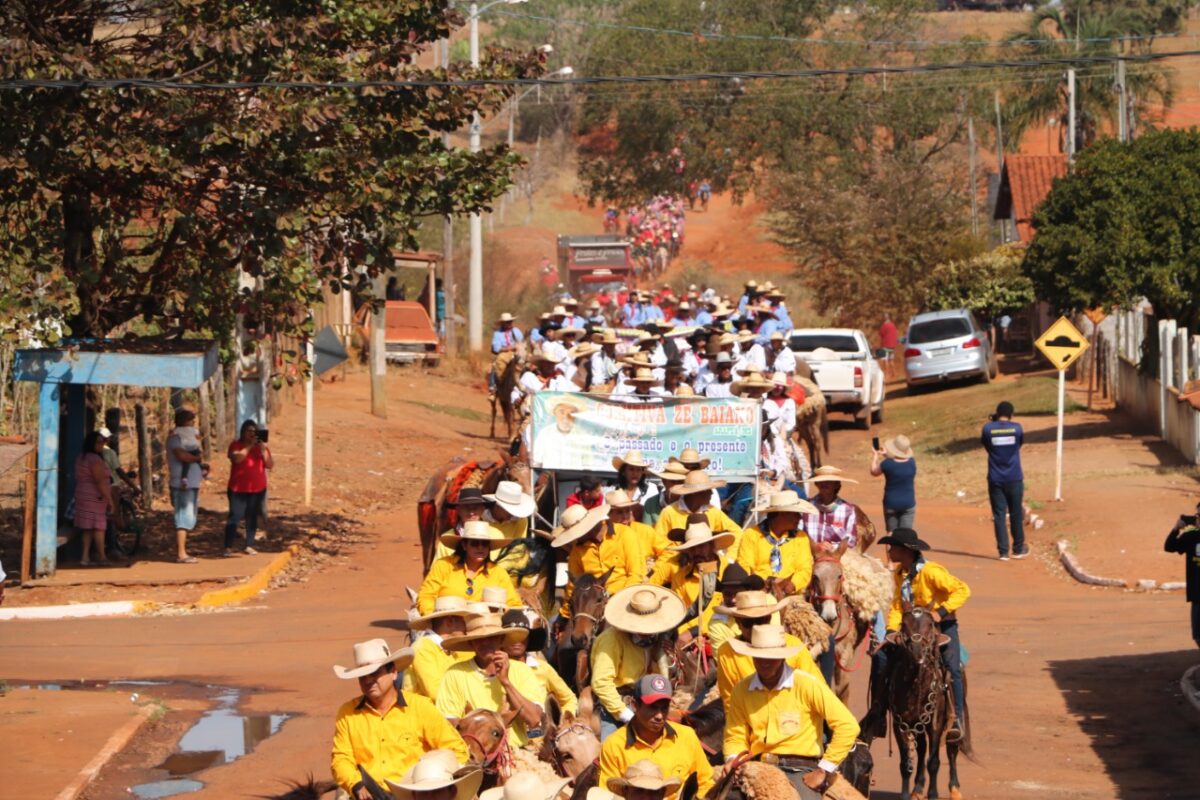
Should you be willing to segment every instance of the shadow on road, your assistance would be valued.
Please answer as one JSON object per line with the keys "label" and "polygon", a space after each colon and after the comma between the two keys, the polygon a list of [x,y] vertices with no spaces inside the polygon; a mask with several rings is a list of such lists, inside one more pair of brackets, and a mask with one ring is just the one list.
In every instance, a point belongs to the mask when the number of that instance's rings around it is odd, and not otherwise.
{"label": "shadow on road", "polygon": [[1121,800],[1139,800],[1143,798],[1195,798],[1200,784],[1200,762],[1194,749],[1200,729],[1200,716],[1182,695],[1178,683],[1185,670],[1200,660],[1200,655],[1194,650],[1049,662],[1049,671],[1062,692],[1073,719],[1090,738],[1092,748],[1104,764],[1107,775],[1118,788]]}

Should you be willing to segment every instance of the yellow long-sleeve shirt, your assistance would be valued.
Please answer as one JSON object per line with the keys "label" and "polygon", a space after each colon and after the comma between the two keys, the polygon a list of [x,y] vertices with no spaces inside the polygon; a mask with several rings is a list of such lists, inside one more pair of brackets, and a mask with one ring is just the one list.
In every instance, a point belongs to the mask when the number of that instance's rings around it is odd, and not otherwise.
{"label": "yellow long-sleeve shirt", "polygon": [[614,627],[608,627],[595,638],[590,655],[591,684],[595,697],[614,718],[620,719],[627,708],[617,688],[629,686],[648,672],[650,655],[647,649],[635,645],[628,634]]}
{"label": "yellow long-sleeve shirt", "polygon": [[[506,691],[497,678],[486,676],[473,659],[454,664],[447,672],[443,679],[436,704],[437,711],[449,718],[461,718],[468,710],[481,709],[500,711],[506,701]],[[516,661],[509,661],[509,680],[524,699],[540,707],[545,704],[546,692],[542,682],[526,664]],[[508,735],[510,744],[514,747],[522,747],[528,743],[526,724],[517,716],[509,727]]]}
{"label": "yellow long-sleeve shirt", "polygon": [[609,779],[623,777],[628,766],[641,760],[649,760],[658,765],[665,778],[677,778],[680,782],[680,788],[668,793],[663,800],[675,800],[690,775],[696,773],[698,780],[697,797],[704,797],[713,786],[713,771],[697,735],[691,727],[678,723],[667,724],[659,740],[651,745],[635,735],[632,725],[620,728],[603,742],[599,762],[599,786],[606,786]]}
{"label": "yellow long-sleeve shirt", "polygon": [[545,659],[540,653],[526,656],[526,663],[542,683],[548,695],[553,696],[557,702],[561,711],[576,714],[578,710],[578,698],[558,673]]}
{"label": "yellow long-sleeve shirt", "polygon": [[466,744],[431,701],[423,696],[400,692],[396,703],[381,716],[362,696],[344,703],[337,712],[331,759],[332,777],[344,791],[349,792],[361,779],[358,766],[362,766],[381,786],[385,780],[397,781],[426,752],[435,749],[452,750],[462,764],[470,758]]}
{"label": "yellow long-sleeve shirt", "polygon": [[[715,533],[719,533],[728,531],[734,533],[734,540],[726,550],[730,558],[735,558],[742,533],[742,529],[727,516],[721,508],[711,507],[704,512],[711,530]],[[686,529],[689,512],[681,506],[681,500],[664,508],[655,526],[656,533],[665,539],[667,533],[675,529]]]}
{"label": "yellow long-sleeve shirt", "polygon": [[560,612],[563,617],[570,617],[570,603],[576,579],[586,574],[599,578],[612,569],[605,586],[610,595],[630,585],[642,582],[641,571],[644,560],[641,548],[634,539],[631,530],[620,531],[614,526],[613,530],[606,532],[599,544],[592,542],[583,543],[577,542],[571,548],[568,558],[568,583],[564,590],[564,597]]}
{"label": "yellow long-sleeve shirt", "polygon": [[448,652],[442,647],[441,638],[435,634],[430,634],[417,639],[413,646],[414,657],[411,665],[405,670],[403,684],[404,691],[418,694],[436,702],[439,687],[446,671],[456,663],[473,657],[471,652]]}
{"label": "yellow long-sleeve shirt", "polygon": [[[717,682],[721,699],[724,705],[728,707],[730,694],[737,683],[753,674],[755,670],[752,657],[737,654],[726,640],[716,650]],[[787,646],[800,646],[801,650],[786,661],[794,669],[813,676],[824,684],[824,678],[807,648],[799,638],[789,634],[784,634]]]}
{"label": "yellow long-sleeve shirt", "polygon": [[644,580],[652,572],[655,562],[671,543],[666,537],[665,533],[660,535],[653,526],[636,520],[627,525],[623,523],[614,523],[614,527],[621,533],[630,536],[639,549],[645,565],[638,581]]}
{"label": "yellow long-sleeve shirt", "polygon": [[[690,613],[695,609],[701,590],[700,566],[683,561],[677,554],[675,558],[659,560],[649,582],[669,588],[681,598],[689,610],[689,618],[677,628],[681,632],[697,627],[697,618]],[[699,609],[699,630],[704,635],[708,635],[709,623],[719,602],[720,593],[714,591],[703,609]],[[727,565],[726,559],[718,557],[716,564],[718,580]]]}
{"label": "yellow long-sleeve shirt", "polygon": [[[967,584],[949,573],[945,567],[935,562],[925,560],[922,567],[912,581],[912,603],[916,606],[930,606],[936,610],[943,609],[947,612],[955,612],[964,605],[970,595],[970,590]],[[894,577],[895,589],[893,599],[886,626],[889,631],[898,630],[903,616],[901,588],[904,578],[904,571],[902,567],[895,570]]]}
{"label": "yellow long-sleeve shirt", "polygon": [[855,718],[824,682],[786,666],[784,676],[776,689],[764,689],[754,674],[735,684],[726,707],[727,715],[723,750],[726,760],[745,752],[821,758],[822,721],[831,729],[832,737],[824,751],[822,766],[831,770],[842,762],[853,747],[860,729]]}
{"label": "yellow long-sleeve shirt", "polygon": [[802,530],[797,530],[779,545],[781,568],[777,571],[773,570],[771,563],[772,545],[766,534],[756,527],[750,527],[744,531],[738,548],[736,561],[749,573],[764,578],[790,579],[797,591],[802,591],[812,582],[813,558],[810,539]]}
{"label": "yellow long-sleeve shirt", "polygon": [[442,596],[459,596],[471,601],[481,601],[483,588],[492,586],[504,588],[508,596],[508,606],[515,607],[523,605],[506,570],[490,562],[485,562],[483,566],[475,575],[468,579],[465,567],[459,557],[451,556],[434,562],[420,588],[417,601],[419,613],[425,615],[433,612],[436,599]]}

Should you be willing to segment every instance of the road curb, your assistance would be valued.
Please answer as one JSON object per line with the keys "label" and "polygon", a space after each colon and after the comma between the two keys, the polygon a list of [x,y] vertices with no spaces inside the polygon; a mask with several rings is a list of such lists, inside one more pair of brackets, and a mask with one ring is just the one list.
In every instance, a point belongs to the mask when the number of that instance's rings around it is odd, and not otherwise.
{"label": "road curb", "polygon": [[207,592],[193,605],[204,608],[213,608],[241,602],[254,596],[267,587],[273,577],[285,568],[298,550],[298,546],[293,544],[274,558],[271,562],[245,581],[235,586]]}
{"label": "road curb", "polygon": [[1069,543],[1064,539],[1060,539],[1057,543],[1061,563],[1070,575],[1079,582],[1089,585],[1124,588],[1128,588],[1128,583],[1124,580],[1094,576],[1088,573],[1080,566],[1075,558],[1069,551]]}
{"label": "road curb", "polygon": [[154,705],[145,705],[138,709],[137,713],[110,736],[96,756],[82,768],[70,784],[56,795],[54,800],[77,800],[87,788],[90,783],[107,763],[124,748],[154,711]]}

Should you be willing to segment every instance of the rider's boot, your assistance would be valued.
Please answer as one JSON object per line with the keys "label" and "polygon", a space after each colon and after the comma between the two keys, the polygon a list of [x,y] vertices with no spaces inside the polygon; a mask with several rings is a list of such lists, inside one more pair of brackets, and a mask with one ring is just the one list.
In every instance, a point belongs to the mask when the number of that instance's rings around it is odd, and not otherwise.
{"label": "rider's boot", "polygon": [[870,697],[870,707],[867,713],[860,722],[861,735],[868,741],[875,738],[884,738],[887,734],[887,696],[888,684],[886,672],[886,662],[878,663],[882,660],[877,653],[872,660],[872,666],[869,691]]}
{"label": "rider's boot", "polygon": [[947,702],[947,726],[945,738],[946,742],[950,744],[955,744],[962,741],[963,735],[962,723],[956,709],[953,690],[952,686],[948,685],[946,690]]}

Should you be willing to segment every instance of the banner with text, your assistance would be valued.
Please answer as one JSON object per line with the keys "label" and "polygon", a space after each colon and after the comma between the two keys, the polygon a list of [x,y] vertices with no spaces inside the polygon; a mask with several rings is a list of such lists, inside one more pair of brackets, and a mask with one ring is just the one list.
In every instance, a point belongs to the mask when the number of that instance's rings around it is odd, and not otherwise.
{"label": "banner with text", "polygon": [[630,450],[640,450],[655,468],[659,468],[672,456],[678,456],[686,447],[696,448],[704,458],[712,459],[708,470],[714,475],[752,478],[758,473],[761,402],[734,398],[656,397],[644,402],[631,402],[607,395],[542,391],[533,396],[531,461],[535,468],[614,472],[612,459]]}

